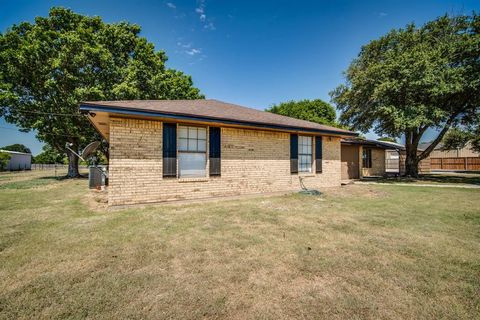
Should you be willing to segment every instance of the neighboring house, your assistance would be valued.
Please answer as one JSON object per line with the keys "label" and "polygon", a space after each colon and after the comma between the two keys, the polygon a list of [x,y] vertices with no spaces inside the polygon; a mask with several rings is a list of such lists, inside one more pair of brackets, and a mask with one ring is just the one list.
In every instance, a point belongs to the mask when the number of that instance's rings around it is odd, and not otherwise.
{"label": "neighboring house", "polygon": [[340,139],[358,135],[349,131],[248,108],[215,100],[157,100],[153,101],[113,101],[83,102],[80,106],[81,111],[88,114],[88,118],[110,145],[108,205],[122,205],[258,193],[293,191],[300,190],[302,182],[308,188],[317,188],[341,186]]}
{"label": "neighboring house", "polygon": [[[468,170],[466,171],[475,170],[480,170],[480,153],[476,152],[471,149],[471,145],[469,142],[464,148],[453,150],[442,150],[444,144],[439,143],[430,154],[429,158],[431,162],[431,166],[432,170]],[[420,150],[424,150],[429,147],[432,143],[428,142],[426,143],[422,143],[418,146]]]}
{"label": "neighboring house", "polygon": [[[346,138],[341,141],[342,180],[359,179],[366,177],[378,177],[388,175],[401,175],[405,173],[405,156],[406,158],[405,148],[403,145],[391,142],[364,139],[360,138]],[[428,173],[430,170],[430,160],[427,159],[420,162],[419,167],[419,173]]]}
{"label": "neighboring house", "polygon": [[25,153],[13,151],[4,150],[0,150],[0,152],[2,152],[10,154],[10,159],[5,170],[10,171],[29,170],[31,169],[31,165],[32,155],[29,153]]}

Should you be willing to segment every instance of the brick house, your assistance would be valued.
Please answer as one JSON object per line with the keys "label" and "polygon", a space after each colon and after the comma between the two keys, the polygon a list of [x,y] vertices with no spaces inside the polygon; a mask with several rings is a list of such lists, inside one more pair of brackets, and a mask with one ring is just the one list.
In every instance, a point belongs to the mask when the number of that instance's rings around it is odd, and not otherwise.
{"label": "brick house", "polygon": [[140,101],[110,101],[84,102],[80,104],[80,111],[86,114],[94,126],[110,144],[108,205],[121,205],[249,194],[301,190],[300,176],[307,188],[318,188],[339,186],[341,181],[340,138],[357,135],[349,131],[213,100],[166,100]]}

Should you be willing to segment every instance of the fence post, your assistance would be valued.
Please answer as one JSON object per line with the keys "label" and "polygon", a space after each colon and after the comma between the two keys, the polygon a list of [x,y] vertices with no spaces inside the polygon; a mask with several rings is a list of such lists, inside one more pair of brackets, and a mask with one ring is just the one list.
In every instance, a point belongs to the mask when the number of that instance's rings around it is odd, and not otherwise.
{"label": "fence post", "polygon": [[440,169],[443,170],[443,158],[440,158]]}
{"label": "fence post", "polygon": [[468,170],[467,163],[467,157],[464,157],[464,170],[467,171]]}

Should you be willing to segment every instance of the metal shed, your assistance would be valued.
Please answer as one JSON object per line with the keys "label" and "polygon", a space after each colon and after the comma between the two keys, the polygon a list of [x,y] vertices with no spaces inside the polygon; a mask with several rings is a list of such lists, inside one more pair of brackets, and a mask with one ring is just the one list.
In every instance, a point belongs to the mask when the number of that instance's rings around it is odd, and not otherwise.
{"label": "metal shed", "polygon": [[0,150],[2,152],[8,153],[11,157],[8,164],[6,168],[7,171],[31,170],[31,165],[32,155],[29,153],[25,153],[13,151],[4,150]]}

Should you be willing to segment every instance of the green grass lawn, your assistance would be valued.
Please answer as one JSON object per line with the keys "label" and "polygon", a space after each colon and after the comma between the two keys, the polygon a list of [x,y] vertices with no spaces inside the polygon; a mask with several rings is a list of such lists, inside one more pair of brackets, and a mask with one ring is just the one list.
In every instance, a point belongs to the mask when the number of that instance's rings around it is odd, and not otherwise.
{"label": "green grass lawn", "polygon": [[413,187],[382,185],[348,186],[329,190],[322,196],[295,195],[251,198],[239,200],[154,206],[106,212],[94,193],[88,192],[86,180],[59,180],[27,173],[22,176],[0,179],[0,319],[65,319],[100,318],[161,319],[165,318],[196,319],[202,318],[257,319],[480,319],[480,191],[473,189]]}

